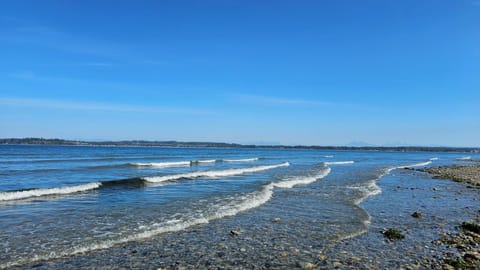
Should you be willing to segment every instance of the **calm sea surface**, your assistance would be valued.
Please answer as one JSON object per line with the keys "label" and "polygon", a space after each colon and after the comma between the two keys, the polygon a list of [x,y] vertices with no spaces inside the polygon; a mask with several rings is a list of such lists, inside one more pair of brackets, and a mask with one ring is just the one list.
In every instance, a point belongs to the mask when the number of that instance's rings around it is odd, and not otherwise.
{"label": "calm sea surface", "polygon": [[[369,225],[370,215],[361,207],[364,200],[381,193],[381,189],[376,183],[380,178],[406,166],[424,167],[452,164],[467,155],[459,153],[424,153],[298,150],[165,148],[115,147],[20,146],[0,146],[0,268],[24,264],[44,259],[56,258],[99,249],[107,249],[117,244],[146,239],[168,232],[175,232],[211,221],[259,210],[263,207],[275,208],[285,216],[293,217],[291,231],[306,227],[324,242],[353,237],[363,233]],[[299,225],[306,215],[316,223]]]}

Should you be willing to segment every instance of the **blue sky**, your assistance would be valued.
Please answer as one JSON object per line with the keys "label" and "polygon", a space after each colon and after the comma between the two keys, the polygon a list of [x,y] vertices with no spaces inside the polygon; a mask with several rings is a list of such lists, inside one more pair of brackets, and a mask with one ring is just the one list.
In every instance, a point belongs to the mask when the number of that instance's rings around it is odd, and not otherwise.
{"label": "blue sky", "polygon": [[278,1],[20,1],[0,1],[0,137],[55,137],[73,139],[135,139],[331,145],[343,145],[357,140],[380,145],[389,144],[467,146],[480,146],[480,0]]}

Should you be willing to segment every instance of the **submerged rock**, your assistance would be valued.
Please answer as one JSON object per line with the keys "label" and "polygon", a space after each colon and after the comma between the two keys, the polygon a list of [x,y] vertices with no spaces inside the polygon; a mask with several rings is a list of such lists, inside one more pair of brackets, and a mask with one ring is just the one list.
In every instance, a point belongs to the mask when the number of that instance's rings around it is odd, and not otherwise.
{"label": "submerged rock", "polygon": [[390,228],[386,230],[385,229],[380,232],[384,235],[384,236],[390,240],[395,240],[404,239],[405,237],[398,229],[392,228]]}
{"label": "submerged rock", "polygon": [[421,212],[419,212],[415,211],[412,215],[412,217],[416,218],[420,218],[422,216]]}

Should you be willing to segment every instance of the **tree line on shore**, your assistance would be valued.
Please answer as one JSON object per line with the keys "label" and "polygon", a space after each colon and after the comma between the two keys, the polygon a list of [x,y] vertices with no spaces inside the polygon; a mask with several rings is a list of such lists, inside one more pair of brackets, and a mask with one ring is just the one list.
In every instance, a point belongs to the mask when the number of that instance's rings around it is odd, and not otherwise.
{"label": "tree line on shore", "polygon": [[340,150],[353,150],[376,151],[394,151],[405,152],[418,151],[441,152],[463,152],[480,153],[480,148],[460,147],[436,147],[414,146],[394,146],[390,147],[378,146],[335,146],[297,145],[293,146],[287,145],[263,145],[241,144],[232,143],[210,142],[191,142],[169,141],[128,140],[114,141],[89,141],[75,140],[36,138],[5,138],[0,140],[0,144],[7,145],[54,145],[77,146],[127,146],[150,147],[193,147],[232,148],[250,148],[273,149],[285,149]]}

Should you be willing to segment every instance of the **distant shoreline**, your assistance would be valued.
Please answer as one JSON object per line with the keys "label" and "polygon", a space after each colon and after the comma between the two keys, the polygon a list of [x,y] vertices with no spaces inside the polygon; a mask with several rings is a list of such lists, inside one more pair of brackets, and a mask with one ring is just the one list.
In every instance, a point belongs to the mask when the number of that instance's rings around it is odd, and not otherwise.
{"label": "distant shoreline", "polygon": [[383,151],[406,152],[452,152],[475,153],[480,153],[480,148],[472,147],[436,147],[414,146],[398,146],[394,147],[372,146],[333,146],[297,145],[293,146],[283,145],[248,145],[232,143],[206,142],[191,142],[169,141],[126,140],[122,141],[89,141],[39,138],[6,138],[0,140],[0,145],[19,145],[52,146],[84,146],[107,147],[153,147],[176,148],[238,148],[261,149],[289,149],[312,150],[325,150],[368,151]]}

